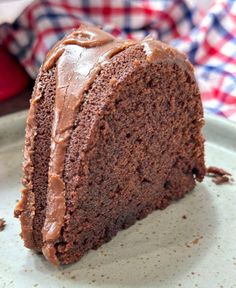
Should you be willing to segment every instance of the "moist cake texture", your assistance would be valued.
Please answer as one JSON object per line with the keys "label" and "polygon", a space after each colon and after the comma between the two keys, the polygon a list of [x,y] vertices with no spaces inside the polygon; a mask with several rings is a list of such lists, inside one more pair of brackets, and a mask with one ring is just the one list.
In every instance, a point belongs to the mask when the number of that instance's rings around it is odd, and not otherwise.
{"label": "moist cake texture", "polygon": [[26,247],[42,252],[49,261],[55,265],[72,263],[78,260],[90,249],[95,249],[112,238],[120,230],[128,227],[146,216],[155,209],[162,209],[194,188],[196,181],[202,181],[205,174],[203,138],[201,132],[203,121],[203,110],[198,87],[195,80],[192,67],[184,55],[165,44],[148,37],[139,42],[119,40],[95,27],[82,25],[59,42],[49,53],[38,75],[31,101],[31,105],[27,122],[23,169],[24,173],[22,197],[15,210],[15,215],[20,218],[22,230],[21,234]]}

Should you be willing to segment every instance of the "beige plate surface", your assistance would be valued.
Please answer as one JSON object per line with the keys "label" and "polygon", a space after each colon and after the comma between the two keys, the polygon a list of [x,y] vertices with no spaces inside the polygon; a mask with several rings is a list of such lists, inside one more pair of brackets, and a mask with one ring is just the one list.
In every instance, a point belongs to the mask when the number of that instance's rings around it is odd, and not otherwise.
{"label": "beige plate surface", "polygon": [[[181,200],[171,205],[163,211],[157,211],[127,230],[120,232],[113,240],[96,251],[91,251],[80,261],[76,264],[57,269],[48,264],[41,256],[36,255],[24,248],[19,236],[19,222],[13,218],[13,209],[19,196],[22,154],[22,149],[24,134],[25,113],[18,113],[0,119],[0,216],[6,219],[6,229],[0,233],[0,287],[32,288],[33,287],[65,288],[76,287],[149,287],[170,288],[174,287],[227,288],[236,287],[236,183],[217,186],[208,178],[191,193]],[[206,157],[207,165],[213,165],[224,168],[231,173],[236,181],[236,129],[234,124],[215,117],[206,117],[206,126],[204,131],[206,138]]]}

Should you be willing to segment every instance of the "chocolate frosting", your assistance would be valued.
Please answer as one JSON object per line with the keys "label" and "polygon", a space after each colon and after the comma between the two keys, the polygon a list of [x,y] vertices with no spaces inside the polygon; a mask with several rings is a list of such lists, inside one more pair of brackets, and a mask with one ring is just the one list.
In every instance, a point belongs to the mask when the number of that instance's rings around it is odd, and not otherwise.
{"label": "chocolate frosting", "polygon": [[155,40],[150,36],[147,36],[141,43],[141,44],[144,48],[144,49],[146,55],[146,59],[149,63],[153,63],[154,64],[161,61],[163,62],[165,61],[174,63],[181,67],[183,70],[187,70],[190,73],[194,72],[193,71],[193,67],[188,60],[185,54],[178,51],[174,49],[167,44],[163,42]]}
{"label": "chocolate frosting", "polygon": [[35,110],[37,103],[41,96],[41,86],[38,81],[34,90],[34,97],[32,98],[29,112],[27,120],[26,131],[25,145],[24,154],[24,161],[23,166],[24,178],[22,182],[25,187],[21,192],[22,196],[21,200],[17,203],[14,213],[15,217],[19,217],[21,222],[21,226],[22,230],[21,235],[24,240],[25,246],[32,249],[36,249],[33,237],[33,221],[35,213],[35,197],[33,191],[32,177],[33,175],[34,169],[32,161],[34,149],[34,141],[37,134],[37,126],[35,122]]}

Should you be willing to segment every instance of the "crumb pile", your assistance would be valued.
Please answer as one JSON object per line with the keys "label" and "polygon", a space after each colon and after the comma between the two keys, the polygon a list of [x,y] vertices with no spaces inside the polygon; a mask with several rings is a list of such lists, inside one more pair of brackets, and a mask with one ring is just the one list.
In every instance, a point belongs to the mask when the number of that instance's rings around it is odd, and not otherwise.
{"label": "crumb pile", "polygon": [[213,178],[212,181],[213,182],[217,185],[223,184],[224,183],[228,183],[232,181],[233,181],[232,177],[232,174],[224,170],[224,169],[213,166],[211,166],[207,168],[207,176],[209,176]]}

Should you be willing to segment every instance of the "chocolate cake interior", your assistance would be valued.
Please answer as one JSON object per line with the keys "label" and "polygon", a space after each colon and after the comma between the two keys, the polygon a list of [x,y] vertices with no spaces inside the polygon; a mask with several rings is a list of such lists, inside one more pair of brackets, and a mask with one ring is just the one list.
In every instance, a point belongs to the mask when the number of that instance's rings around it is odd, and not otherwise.
{"label": "chocolate cake interior", "polygon": [[65,223],[62,229],[62,237],[56,245],[57,249],[57,255],[61,263],[70,263],[76,261],[87,251],[92,248],[96,248],[113,237],[119,230],[130,226],[138,219],[142,218],[156,208],[164,208],[173,200],[181,197],[195,186],[195,178],[201,180],[205,172],[203,164],[202,150],[203,140],[200,134],[202,107],[193,75],[174,62],[162,61],[156,64],[148,65],[143,48],[139,45],[127,49],[117,55],[108,63],[97,77],[91,87],[78,114],[71,137],[66,156],[64,178],[66,185],[66,208]]}

